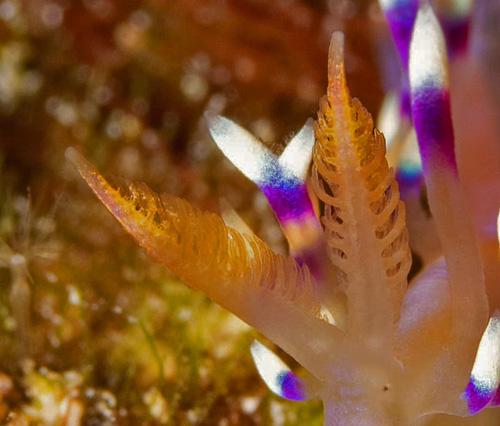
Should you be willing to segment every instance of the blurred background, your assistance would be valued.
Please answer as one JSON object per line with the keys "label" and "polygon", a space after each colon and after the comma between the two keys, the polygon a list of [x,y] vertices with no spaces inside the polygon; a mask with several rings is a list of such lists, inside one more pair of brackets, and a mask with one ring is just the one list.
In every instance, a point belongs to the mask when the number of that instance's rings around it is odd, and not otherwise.
{"label": "blurred background", "polygon": [[166,269],[151,262],[97,200],[65,160],[63,151],[72,145],[106,174],[146,182],[153,190],[183,197],[198,207],[218,212],[222,198],[276,251],[287,252],[283,237],[263,195],[220,154],[210,138],[202,115],[206,110],[227,116],[253,132],[278,153],[309,117],[314,117],[326,88],[327,50],[332,31],[341,29],[346,35],[346,69],[350,90],[375,116],[391,80],[395,62],[392,44],[378,3],[370,0],[143,0],[1,0],[0,13],[0,424],[13,425],[250,425],[323,424],[320,403],[289,403],[272,396],[257,376],[248,348],[256,333],[199,294],[179,283]]}

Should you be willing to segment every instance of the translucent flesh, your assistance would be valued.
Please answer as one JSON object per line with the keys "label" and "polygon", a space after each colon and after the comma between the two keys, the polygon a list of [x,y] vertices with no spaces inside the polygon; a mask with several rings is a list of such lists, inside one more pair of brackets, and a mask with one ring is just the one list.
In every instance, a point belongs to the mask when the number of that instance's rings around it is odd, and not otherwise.
{"label": "translucent flesh", "polygon": [[405,221],[405,208],[399,197],[398,186],[385,158],[385,144],[383,136],[374,128],[371,116],[356,99],[351,100],[346,84],[343,60],[343,37],[338,33],[333,37],[330,50],[328,95],[321,100],[319,113],[315,128],[317,142],[313,155],[313,182],[316,195],[326,205],[323,220],[331,260],[340,269],[348,302],[348,335],[355,340],[373,341],[376,345],[391,347],[394,327],[399,317],[399,310],[407,285],[407,274],[411,265],[411,258]]}
{"label": "translucent flesh", "polygon": [[[418,14],[410,52],[410,81],[412,93],[414,120],[420,147],[430,208],[443,249],[446,267],[447,282],[436,286],[426,299],[424,289],[433,279],[423,277],[413,283],[402,310],[398,346],[402,360],[407,365],[419,395],[426,395],[419,410],[429,410],[465,413],[465,408],[459,396],[467,384],[478,344],[487,322],[487,301],[485,295],[483,272],[475,236],[468,214],[454,159],[453,134],[449,104],[447,63],[445,42],[437,20],[429,5],[423,5]],[[429,324],[426,318],[433,318],[432,305],[427,302],[430,295],[443,298],[441,311],[449,314]],[[422,339],[431,332],[444,343],[441,347],[429,345],[422,354]],[[415,315],[421,316],[415,333],[406,327],[407,320]],[[431,381],[442,391],[435,395],[428,390]],[[424,313],[417,314],[415,305],[420,305]],[[429,359],[433,359],[433,367],[429,368]],[[422,337],[416,338],[419,333]]]}
{"label": "translucent flesh", "polygon": [[143,184],[123,184],[116,187],[111,186],[93,166],[74,150],[69,149],[66,155],[99,198],[122,225],[147,252],[151,258],[167,266],[188,285],[201,291],[216,302],[241,318],[278,344],[313,372],[324,375],[324,363],[318,362],[318,358],[325,359],[325,353],[331,353],[341,335],[339,330],[322,319],[320,315],[320,305],[313,280],[307,267],[299,265],[295,260],[274,254],[259,238],[240,233],[231,227],[227,227],[219,216],[193,208],[185,201],[166,194],[159,196]]}

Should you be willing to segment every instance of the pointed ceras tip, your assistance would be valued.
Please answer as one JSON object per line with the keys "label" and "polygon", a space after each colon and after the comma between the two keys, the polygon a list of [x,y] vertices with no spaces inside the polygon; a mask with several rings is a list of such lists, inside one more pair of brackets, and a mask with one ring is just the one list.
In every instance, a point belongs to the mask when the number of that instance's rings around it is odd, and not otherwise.
{"label": "pointed ceras tip", "polygon": [[281,359],[258,341],[253,341],[251,348],[251,353],[258,371],[261,377],[271,391],[282,398],[295,401],[303,401],[307,399],[306,394],[305,385],[303,381],[295,375]]}
{"label": "pointed ceras tip", "polygon": [[443,90],[448,90],[449,83],[448,78],[448,65],[446,45],[445,39],[439,23],[430,5],[425,3],[418,12],[414,27],[414,31],[410,48],[409,71],[410,84],[412,93],[419,90],[430,87]]}
{"label": "pointed ceras tip", "polygon": [[315,142],[315,138],[313,125],[313,121],[310,117],[306,122],[302,128],[289,143],[279,158],[278,162],[283,169],[302,181],[306,179],[312,157],[313,147]]}
{"label": "pointed ceras tip", "polygon": [[472,371],[470,380],[468,386],[461,397],[467,400],[470,414],[474,414],[478,412],[488,405],[494,398],[500,383],[500,315],[497,309],[490,319],[486,329],[481,339]]}
{"label": "pointed ceras tip", "polygon": [[425,3],[418,12],[410,49],[409,72],[413,119],[422,158],[424,171],[430,166],[430,162],[437,163],[456,173],[456,162],[454,148],[454,139],[449,91],[448,63],[445,39],[439,23],[429,4]]}
{"label": "pointed ceras tip", "polygon": [[66,159],[70,162],[75,169],[85,178],[85,175],[90,174],[96,173],[95,169],[75,148],[70,147],[66,149],[65,154]]}
{"label": "pointed ceras tip", "polygon": [[219,148],[225,155],[241,172],[258,185],[263,184],[264,174],[265,165],[273,161],[273,154],[264,146],[251,134],[246,130],[227,118],[220,116],[212,116],[205,114],[211,136]]}
{"label": "pointed ceras tip", "polygon": [[68,147],[65,152],[65,156],[67,160],[73,164],[74,164],[77,159],[80,155],[73,147]]}

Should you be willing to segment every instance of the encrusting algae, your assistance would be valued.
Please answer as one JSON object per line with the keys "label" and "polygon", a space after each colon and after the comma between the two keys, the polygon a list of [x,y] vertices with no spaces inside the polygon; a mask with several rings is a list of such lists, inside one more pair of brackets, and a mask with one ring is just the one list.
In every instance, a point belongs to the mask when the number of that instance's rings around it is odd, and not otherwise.
{"label": "encrusting algae", "polygon": [[[265,193],[290,244],[292,258],[275,254],[263,241],[226,224],[219,216],[196,209],[184,201],[169,195],[158,195],[143,184],[111,184],[73,148],[66,155],[101,201],[154,260],[164,264],[184,281],[245,321],[294,358],[306,371],[303,377],[295,374],[283,361],[257,341],[252,346],[252,353],[259,372],[272,391],[289,400],[322,399],[326,425],[423,425],[441,421],[432,414],[444,413],[456,416],[469,416],[500,403],[500,316],[490,290],[500,259],[484,250],[484,240],[477,240],[479,223],[469,220],[467,201],[471,199],[460,183],[451,116],[446,40],[431,7],[423,3],[415,19],[407,70],[409,96],[406,114],[416,130],[430,209],[441,246],[440,257],[423,265],[423,270],[408,283],[407,276],[411,265],[410,240],[405,222],[405,210],[392,169],[386,164],[384,138],[373,126],[372,118],[359,101],[350,97],[345,81],[343,34],[334,33],[329,52],[329,85],[314,126],[309,120],[280,156],[273,154],[245,130],[224,117],[206,117],[214,140],[231,161]],[[311,157],[313,162],[311,178],[307,172]],[[314,194],[306,190],[310,178]],[[320,219],[314,209],[319,199]],[[441,420],[461,422],[458,417]],[[491,422],[499,414],[492,410]]]}

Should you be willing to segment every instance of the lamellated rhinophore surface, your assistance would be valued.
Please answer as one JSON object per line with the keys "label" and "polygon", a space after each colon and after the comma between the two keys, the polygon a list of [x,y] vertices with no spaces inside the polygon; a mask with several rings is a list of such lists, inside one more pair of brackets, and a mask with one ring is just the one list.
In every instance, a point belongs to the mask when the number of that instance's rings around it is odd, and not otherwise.
{"label": "lamellated rhinophore surface", "polygon": [[405,217],[405,208],[399,197],[398,185],[385,158],[385,143],[383,135],[374,129],[372,117],[357,99],[351,99],[346,85],[343,58],[343,42],[341,33],[336,33],[330,48],[328,93],[320,102],[320,109],[315,127],[317,142],[314,149],[313,182],[315,194],[324,204],[324,214],[322,218],[330,259],[341,270],[341,283],[347,295],[349,322],[348,334],[359,339],[380,339],[380,344],[391,345],[391,324],[396,324],[399,317],[399,309],[407,287],[407,277],[411,261]]}

